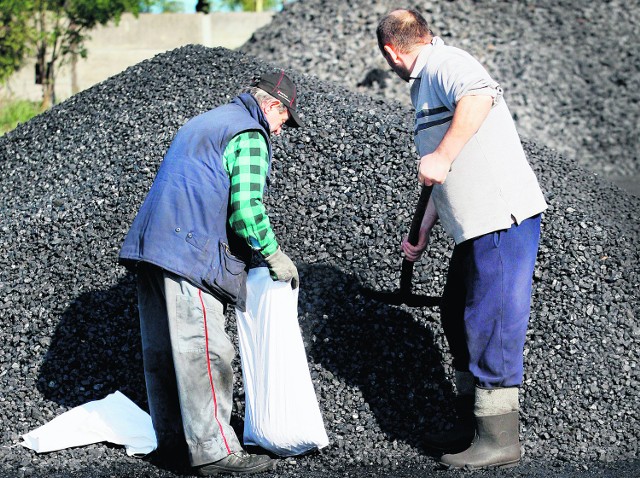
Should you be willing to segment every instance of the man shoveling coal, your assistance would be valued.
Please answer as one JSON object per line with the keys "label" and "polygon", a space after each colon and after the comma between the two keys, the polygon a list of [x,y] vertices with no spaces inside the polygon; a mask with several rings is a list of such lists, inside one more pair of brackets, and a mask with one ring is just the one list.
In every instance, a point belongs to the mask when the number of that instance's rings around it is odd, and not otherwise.
{"label": "man shoveling coal", "polygon": [[439,460],[444,466],[454,468],[478,468],[516,465],[520,460],[518,391],[523,379],[523,351],[530,310],[532,278],[539,243],[541,215],[547,206],[537,180],[527,160],[499,84],[493,80],[476,59],[460,49],[445,45],[442,39],[433,35],[425,19],[414,9],[398,9],[380,19],[377,30],[378,45],[389,66],[402,79],[410,83],[411,100],[416,111],[414,137],[419,156],[418,177],[421,184],[434,187],[421,224],[418,244],[403,241],[402,247],[407,259],[418,260],[426,248],[431,230],[438,220],[455,242],[441,304],[441,320],[453,360],[457,393],[456,406],[459,421],[449,432],[425,435],[425,445],[447,452]]}

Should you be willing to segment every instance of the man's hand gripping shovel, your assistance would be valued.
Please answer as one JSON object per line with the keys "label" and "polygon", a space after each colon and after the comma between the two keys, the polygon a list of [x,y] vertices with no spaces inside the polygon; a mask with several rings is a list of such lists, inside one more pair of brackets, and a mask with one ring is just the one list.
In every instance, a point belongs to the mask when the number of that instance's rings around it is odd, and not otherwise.
{"label": "man's hand gripping shovel", "polygon": [[[420,296],[412,293],[412,279],[414,262],[403,257],[399,290],[392,292],[384,292],[367,290],[366,295],[376,300],[393,305],[399,305],[404,304],[410,307],[419,307],[423,306],[430,307],[436,306],[440,304],[440,297],[434,296]],[[412,221],[410,231],[408,237],[408,242],[414,246],[418,243],[421,224],[432,190],[432,186],[427,186],[423,185]]]}

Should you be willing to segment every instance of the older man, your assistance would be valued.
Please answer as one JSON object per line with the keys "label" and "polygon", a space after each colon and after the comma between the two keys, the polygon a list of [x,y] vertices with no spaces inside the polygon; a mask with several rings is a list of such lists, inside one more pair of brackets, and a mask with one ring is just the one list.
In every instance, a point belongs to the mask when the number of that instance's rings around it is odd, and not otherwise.
{"label": "older man", "polygon": [[157,176],[126,237],[120,253],[121,262],[137,271],[139,308],[145,376],[150,413],[158,441],[157,456],[168,457],[186,445],[191,467],[202,476],[223,473],[247,474],[275,468],[277,462],[264,455],[250,455],[244,452],[230,423],[233,389],[232,361],[236,352],[225,330],[225,309],[228,303],[244,310],[247,272],[253,253],[263,256],[274,280],[290,281],[293,288],[298,287],[297,267],[280,248],[262,201],[272,155],[270,135],[280,133],[283,125],[301,126],[297,111],[297,89],[288,76],[281,71],[263,75],[257,85],[233,99],[231,103],[206,112],[188,121],[178,132],[160,166]]}
{"label": "older man", "polygon": [[420,157],[418,180],[434,188],[422,222],[419,243],[415,246],[404,240],[402,248],[409,259],[418,260],[425,249],[431,230],[438,219],[456,244],[451,258],[441,306],[442,325],[453,357],[460,423],[448,434],[427,436],[427,444],[440,450],[463,451],[442,455],[441,462],[448,467],[471,468],[515,465],[520,459],[518,408],[518,390],[523,378],[523,350],[530,309],[532,276],[539,242],[541,214],[547,206],[535,176],[528,163],[500,87],[474,58],[462,50],[448,46],[431,32],[425,19],[414,9],[399,9],[382,18],[377,29],[378,45],[385,59],[398,76],[411,84],[411,99],[416,111],[414,137]]}

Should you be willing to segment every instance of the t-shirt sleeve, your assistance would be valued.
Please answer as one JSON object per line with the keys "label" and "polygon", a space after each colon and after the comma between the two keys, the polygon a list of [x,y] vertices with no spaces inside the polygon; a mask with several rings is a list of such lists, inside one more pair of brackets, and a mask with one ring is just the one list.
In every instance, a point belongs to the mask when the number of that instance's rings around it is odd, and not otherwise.
{"label": "t-shirt sleeve", "polygon": [[440,87],[438,93],[441,101],[451,110],[453,110],[461,98],[468,95],[487,95],[493,98],[494,106],[498,102],[502,95],[502,90],[499,84],[492,79],[484,67],[476,60],[472,56],[465,54],[457,54],[449,57],[440,64],[437,71],[436,78]]}

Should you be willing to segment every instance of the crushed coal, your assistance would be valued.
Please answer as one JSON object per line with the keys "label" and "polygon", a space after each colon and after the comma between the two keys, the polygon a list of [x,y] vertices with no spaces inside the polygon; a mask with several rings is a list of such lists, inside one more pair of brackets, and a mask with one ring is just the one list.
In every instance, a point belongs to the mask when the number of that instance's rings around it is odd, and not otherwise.
{"label": "crushed coal", "polygon": [[[146,409],[134,277],[116,263],[120,245],[178,128],[193,116],[228,101],[254,78],[279,66],[239,52],[189,45],[144,61],[60,104],[0,138],[1,189],[0,296],[0,470],[4,476],[174,476],[172,472],[126,456],[120,447],[100,444],[41,455],[19,446],[19,437],[73,407],[118,390]],[[365,95],[294,70],[290,74],[300,89],[300,105],[307,127],[288,131],[274,139],[275,162],[266,206],[282,247],[298,264],[301,277],[299,317],[313,380],[331,444],[319,453],[282,461],[277,476],[426,476],[434,472],[436,457],[420,446],[422,433],[443,428],[450,415],[452,369],[436,309],[393,306],[373,300],[366,291],[393,291],[399,286],[401,258],[398,245],[408,229],[418,195],[409,107],[393,100]],[[622,469],[638,470],[640,363],[638,212],[640,201],[554,150],[525,139],[524,146],[550,206],[543,219],[543,235],[534,278],[533,305],[525,355],[525,379],[521,394],[521,436],[525,454],[518,473],[563,470],[564,476],[614,476]],[[441,294],[452,244],[438,225],[426,256],[415,268],[414,292],[426,295]],[[244,404],[240,365],[237,359],[233,422],[241,434]],[[236,340],[234,317],[229,313],[229,333]]]}
{"label": "crushed coal", "polygon": [[556,150],[592,171],[618,181],[639,196],[640,167],[638,126],[640,121],[640,53],[633,39],[637,38],[640,21],[640,3],[615,0],[596,2],[542,0],[509,2],[490,0],[421,1],[402,3],[391,0],[355,0],[347,2],[334,0],[305,0],[287,4],[269,25],[262,28],[242,47],[242,51],[346,86],[350,89],[409,103],[408,87],[392,74],[377,48],[375,29],[381,16],[395,8],[412,6],[424,14],[435,34],[440,35],[446,43],[469,51],[483,63],[494,78],[501,83],[520,134]]}

